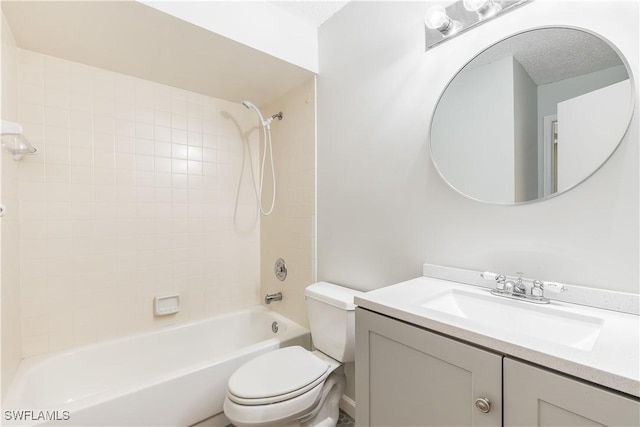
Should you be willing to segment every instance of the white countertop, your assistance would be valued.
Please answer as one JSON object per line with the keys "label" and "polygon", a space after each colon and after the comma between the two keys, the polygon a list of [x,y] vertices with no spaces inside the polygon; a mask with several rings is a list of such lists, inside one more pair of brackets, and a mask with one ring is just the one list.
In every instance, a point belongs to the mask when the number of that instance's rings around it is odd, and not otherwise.
{"label": "white countertop", "polygon": [[[563,302],[554,301],[540,308],[557,314],[568,313],[604,319],[597,339],[590,350],[575,348],[551,340],[541,339],[522,333],[518,328],[518,318],[506,319],[498,325],[474,322],[460,317],[424,307],[421,303],[447,291],[456,290],[499,299],[503,298],[490,295],[489,289],[481,287],[426,277],[419,278],[371,291],[355,297],[355,302],[358,306],[480,346],[527,361],[635,396],[640,398],[640,316]],[[513,304],[532,304],[515,300]]]}

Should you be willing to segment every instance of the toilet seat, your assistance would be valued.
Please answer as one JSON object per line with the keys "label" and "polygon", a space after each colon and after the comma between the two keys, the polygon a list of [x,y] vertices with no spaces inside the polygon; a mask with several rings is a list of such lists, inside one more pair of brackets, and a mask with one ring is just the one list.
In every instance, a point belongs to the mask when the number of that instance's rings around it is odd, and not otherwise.
{"label": "toilet seat", "polygon": [[269,424],[276,423],[280,425],[309,414],[318,403],[321,397],[324,384],[322,382],[309,391],[291,399],[271,404],[263,405],[244,405],[236,403],[231,400],[231,396],[228,392],[224,403],[224,413],[234,424],[239,425]]}
{"label": "toilet seat", "polygon": [[251,360],[234,372],[228,383],[228,398],[235,403],[246,406],[269,405],[287,401],[312,391],[304,400],[315,400],[314,394],[319,394],[322,385],[331,371],[329,363],[299,346],[292,346],[266,353]]}

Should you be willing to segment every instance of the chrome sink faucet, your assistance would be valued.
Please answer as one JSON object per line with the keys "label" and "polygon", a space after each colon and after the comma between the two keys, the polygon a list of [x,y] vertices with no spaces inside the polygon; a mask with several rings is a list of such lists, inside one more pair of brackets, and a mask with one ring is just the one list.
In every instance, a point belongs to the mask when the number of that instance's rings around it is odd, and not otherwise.
{"label": "chrome sink faucet", "polygon": [[525,281],[530,279],[523,279],[523,273],[517,272],[517,278],[509,277],[503,274],[499,274],[490,272],[485,272],[480,275],[486,280],[494,280],[496,283],[496,287],[490,291],[493,295],[540,304],[547,304],[551,301],[545,295],[545,290],[558,293],[567,291],[567,287],[563,284],[552,282],[545,282],[538,280],[531,280],[531,286],[529,290],[525,284]]}

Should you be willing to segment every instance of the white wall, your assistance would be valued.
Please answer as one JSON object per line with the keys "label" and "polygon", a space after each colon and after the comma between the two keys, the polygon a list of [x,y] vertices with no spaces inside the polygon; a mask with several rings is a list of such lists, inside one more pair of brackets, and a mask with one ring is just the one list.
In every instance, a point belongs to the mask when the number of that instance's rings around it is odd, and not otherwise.
{"label": "white wall", "polygon": [[[628,79],[629,78],[625,65],[620,65],[591,73],[538,86],[537,90],[538,108],[538,116],[540,119],[538,122],[538,143],[540,148],[538,151],[538,161],[541,166],[543,163],[543,151],[544,140],[543,117],[551,115],[556,115],[558,103],[605,86]],[[540,193],[542,196],[543,180],[543,173],[540,173],[538,179],[539,183]]]}
{"label": "white wall", "polygon": [[266,1],[174,1],[138,0],[143,3],[181,19],[271,55],[313,72],[318,71],[317,28],[293,16],[282,9]]}
{"label": "white wall", "polygon": [[621,133],[625,126],[629,112],[629,94],[631,90],[630,80],[626,80],[565,101],[558,104],[558,191],[566,190],[597,169],[603,159],[607,158],[616,147],[615,143],[622,135],[611,134],[613,130]]}
{"label": "white wall", "polygon": [[537,115],[537,87],[521,64],[513,59],[514,113],[514,140],[515,146],[514,150],[515,174],[515,201],[519,202],[536,199],[538,195],[538,172]]}
{"label": "white wall", "polygon": [[[432,146],[432,152],[441,173],[454,188],[479,200],[495,200],[501,203],[512,203],[514,199],[514,157],[514,88],[513,57],[506,57],[500,60],[462,72],[451,82],[442,98],[433,121],[433,140],[438,142]],[[491,99],[491,109],[479,109],[478,105],[486,105],[485,99]]]}
{"label": "white wall", "polygon": [[475,202],[456,193],[443,182],[429,159],[429,124],[439,95],[454,73],[484,47],[525,28],[553,25],[585,27],[606,37],[626,56],[636,77],[640,72],[638,64],[638,2],[583,1],[569,2],[537,0],[441,45],[425,53],[423,17],[429,2],[352,2],[320,28],[320,72],[318,80],[318,278],[362,289],[371,289],[420,275],[422,262],[510,273],[520,271],[531,277],[637,293],[639,280],[639,251],[638,108],[629,131],[614,155],[593,177],[564,195],[539,203],[503,207]]}

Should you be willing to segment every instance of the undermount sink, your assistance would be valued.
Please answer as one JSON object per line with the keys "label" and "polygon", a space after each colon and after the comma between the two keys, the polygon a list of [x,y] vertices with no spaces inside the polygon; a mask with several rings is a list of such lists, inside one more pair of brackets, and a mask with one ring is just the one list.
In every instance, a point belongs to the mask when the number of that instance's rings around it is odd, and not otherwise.
{"label": "undermount sink", "polygon": [[496,296],[473,293],[457,289],[453,289],[440,293],[422,301],[420,305],[424,308],[433,310],[463,319],[467,319],[475,324],[482,325],[555,343],[586,351],[591,351],[604,324],[604,319],[575,313],[554,310],[547,306],[540,306],[525,302],[505,299]]}

